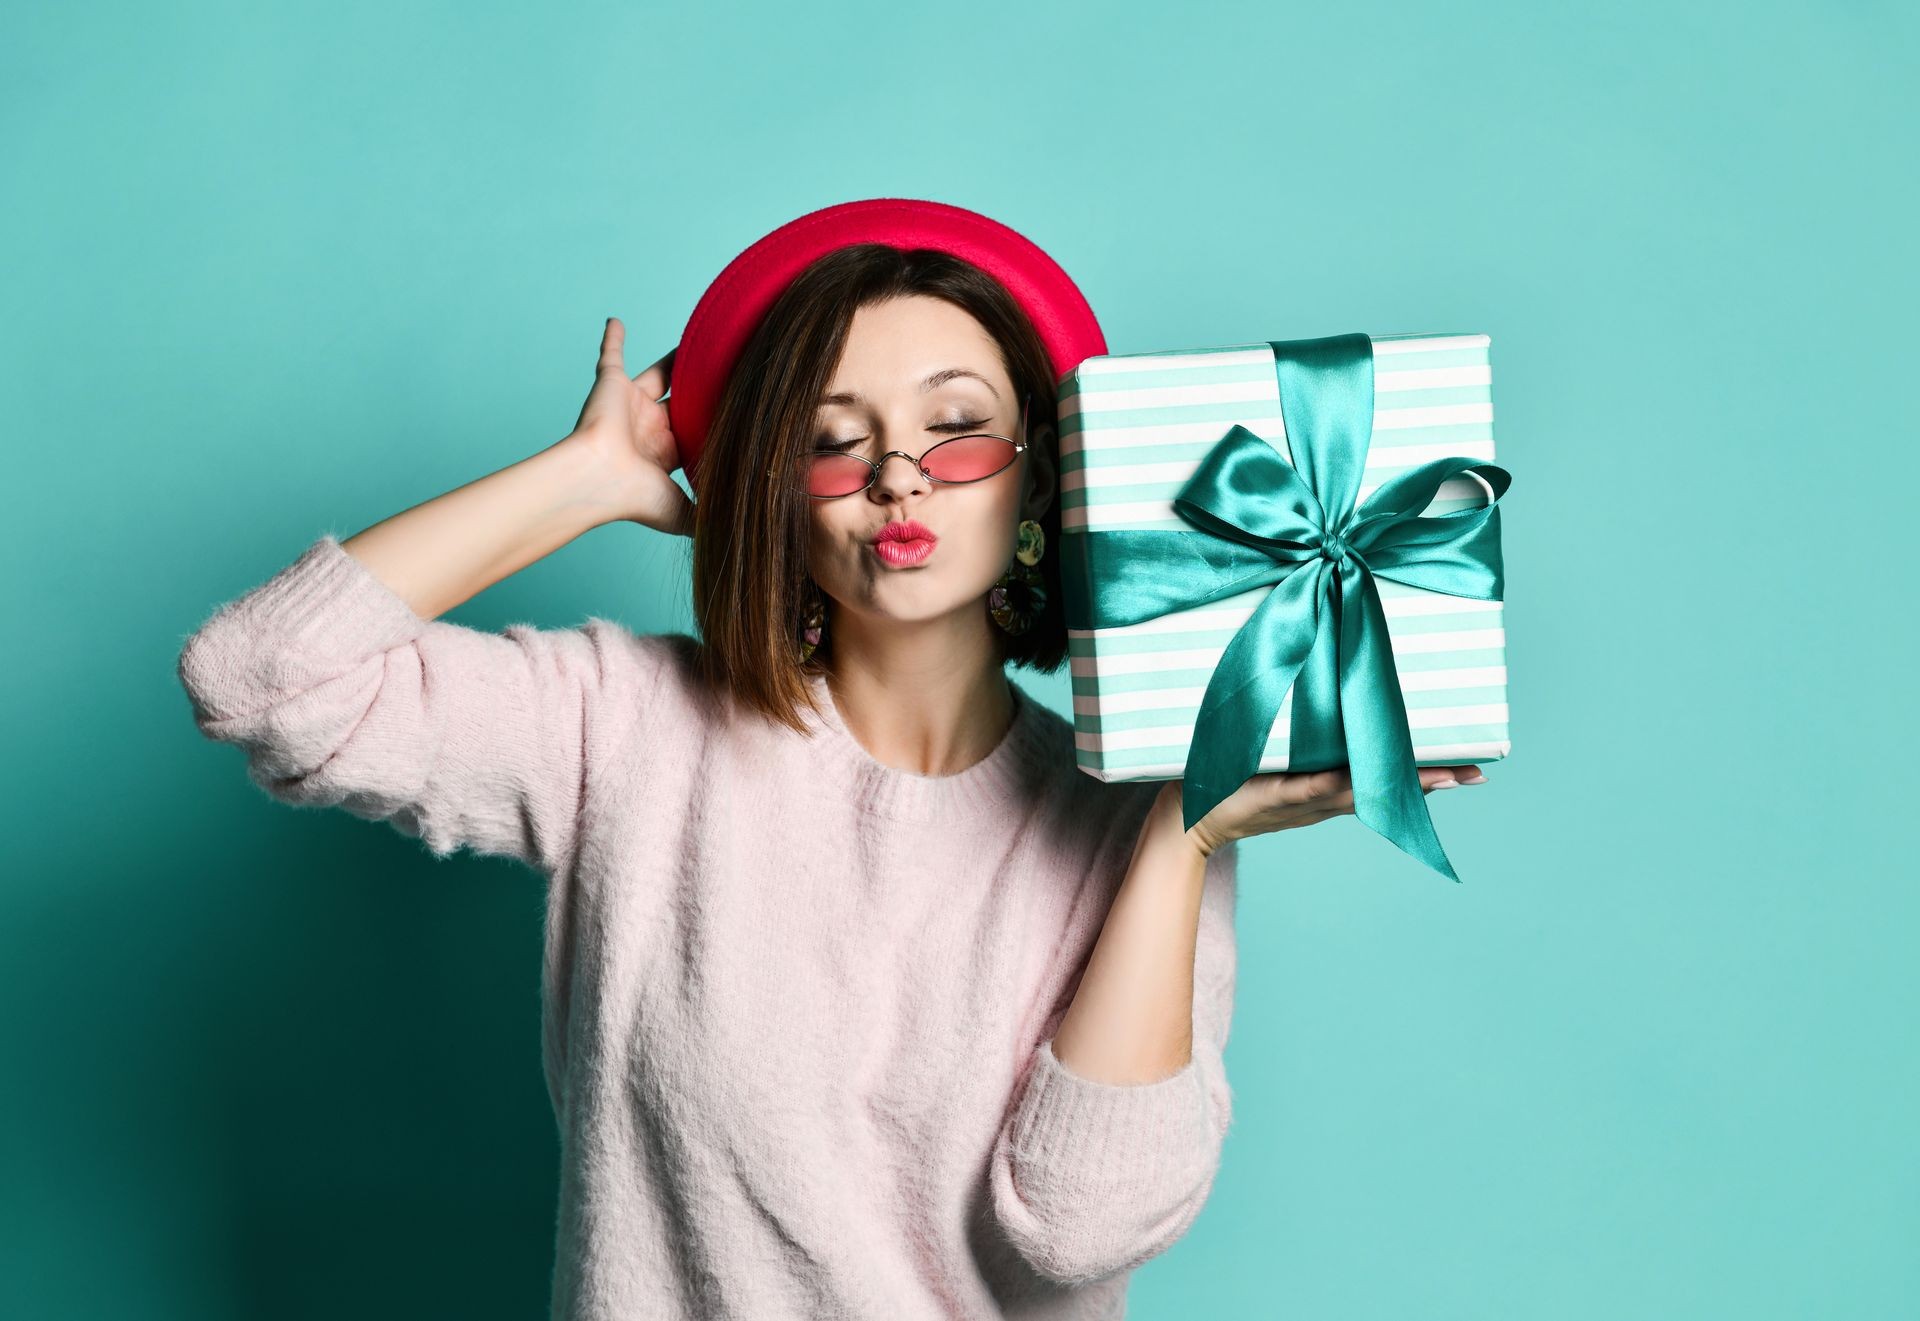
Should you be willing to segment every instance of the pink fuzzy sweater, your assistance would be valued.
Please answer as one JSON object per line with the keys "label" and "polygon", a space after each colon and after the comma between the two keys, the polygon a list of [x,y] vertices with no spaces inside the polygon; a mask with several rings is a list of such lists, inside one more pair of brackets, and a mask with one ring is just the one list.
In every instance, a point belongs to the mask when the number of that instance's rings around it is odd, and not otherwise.
{"label": "pink fuzzy sweater", "polygon": [[577,629],[483,631],[420,617],[327,533],[265,583],[218,609],[184,645],[178,668],[201,732],[245,749],[249,778],[274,799],[387,821],[442,858],[460,849],[517,858],[546,878],[542,1056],[563,1153],[551,1314],[556,1318],[1082,1318],[1123,1316],[1128,1274],[1186,1232],[1212,1188],[1231,1111],[1223,1060],[1235,986],[1235,847],[1210,859],[1197,949],[1192,1062],[1160,1082],[1116,1086],[1075,1075],[1050,1045],[1125,872],[1156,783],[1104,784],[1077,770],[1071,724],[1016,687],[1017,718],[991,755],[955,776],[925,777],[875,761],[826,703],[805,737],[754,717],[719,718],[692,675],[692,637],[636,634],[596,616]]}

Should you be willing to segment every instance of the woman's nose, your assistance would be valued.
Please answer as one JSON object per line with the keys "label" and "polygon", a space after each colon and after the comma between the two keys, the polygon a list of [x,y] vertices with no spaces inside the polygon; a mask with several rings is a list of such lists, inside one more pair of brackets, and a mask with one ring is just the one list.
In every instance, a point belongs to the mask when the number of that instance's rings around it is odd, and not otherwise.
{"label": "woman's nose", "polygon": [[[929,483],[915,458],[904,451],[891,451],[877,459],[878,467],[871,490],[886,494],[904,494],[927,489]],[[897,464],[891,461],[897,458],[903,461]]]}

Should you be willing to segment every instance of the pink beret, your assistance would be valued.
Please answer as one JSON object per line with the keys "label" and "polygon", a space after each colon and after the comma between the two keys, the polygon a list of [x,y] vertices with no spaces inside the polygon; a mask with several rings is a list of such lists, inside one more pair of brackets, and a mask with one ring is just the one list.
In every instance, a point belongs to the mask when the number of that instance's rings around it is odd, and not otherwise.
{"label": "pink beret", "polygon": [[1062,268],[1039,247],[1013,229],[971,210],[926,199],[874,198],[831,205],[796,218],[754,242],[727,265],[699,299],[681,337],[671,366],[668,410],[683,469],[693,477],[721,391],[748,338],[778,296],[809,263],[833,250],[856,243],[878,242],[904,249],[924,247],[941,250],[977,265],[998,279],[1031,318],[1049,354],[1056,384],[1087,357],[1106,353],[1104,338],[1088,302]]}

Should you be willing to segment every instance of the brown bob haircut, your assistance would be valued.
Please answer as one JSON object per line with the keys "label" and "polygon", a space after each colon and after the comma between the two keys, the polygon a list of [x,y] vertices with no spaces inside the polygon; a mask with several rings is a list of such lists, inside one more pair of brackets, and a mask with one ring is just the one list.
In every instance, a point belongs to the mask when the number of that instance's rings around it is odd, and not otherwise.
{"label": "brown bob haircut", "polygon": [[[845,246],[819,257],[786,287],[748,339],[719,398],[692,484],[696,503],[692,555],[693,605],[702,640],[697,652],[700,674],[709,692],[801,732],[800,708],[815,708],[808,681],[831,667],[831,629],[808,663],[800,661],[799,636],[810,583],[808,548],[812,497],[773,474],[797,472],[813,448],[819,399],[827,392],[857,309],[898,297],[920,295],[942,299],[971,314],[996,342],[1016,394],[1029,393],[1028,436],[1034,439],[1045,424],[1057,474],[1057,383],[1043,342],[1024,311],[998,280],[972,263],[942,251],[870,243]],[[1046,541],[1040,564],[1047,600],[1028,631],[1016,637],[988,622],[1004,663],[1051,674],[1067,662],[1067,638],[1059,579],[1059,502],[1057,496],[1039,516]]]}

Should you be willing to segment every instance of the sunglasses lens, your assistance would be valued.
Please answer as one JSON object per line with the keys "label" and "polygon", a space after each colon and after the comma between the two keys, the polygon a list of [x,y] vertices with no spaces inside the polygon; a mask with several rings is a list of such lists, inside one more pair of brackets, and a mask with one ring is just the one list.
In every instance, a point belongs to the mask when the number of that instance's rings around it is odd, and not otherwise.
{"label": "sunglasses lens", "polygon": [[809,493],[819,497],[836,497],[854,493],[867,485],[872,472],[871,466],[856,457],[842,454],[813,455],[809,461]]}
{"label": "sunglasses lens", "polygon": [[991,476],[1007,467],[1016,457],[1016,448],[1011,442],[996,437],[983,435],[961,437],[936,445],[923,456],[923,462],[928,472],[942,482],[972,482]]}

